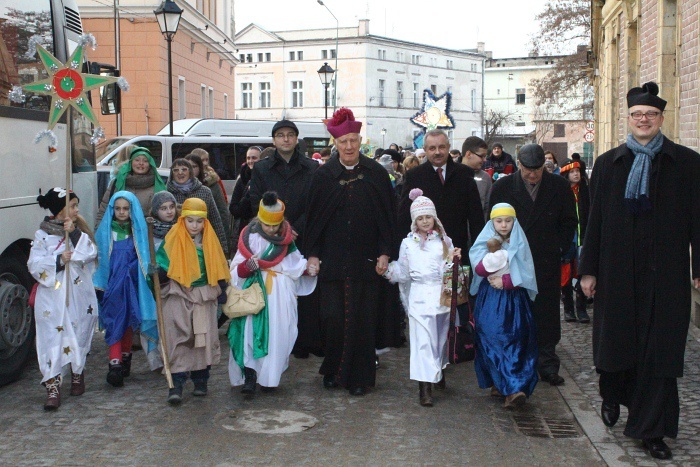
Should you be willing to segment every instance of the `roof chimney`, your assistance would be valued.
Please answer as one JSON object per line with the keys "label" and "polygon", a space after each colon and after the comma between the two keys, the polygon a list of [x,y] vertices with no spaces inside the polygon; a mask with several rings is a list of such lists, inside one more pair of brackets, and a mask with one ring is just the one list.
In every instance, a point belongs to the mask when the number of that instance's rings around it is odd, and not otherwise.
{"label": "roof chimney", "polygon": [[485,42],[477,42],[477,53],[482,54],[484,54],[485,50]]}
{"label": "roof chimney", "polygon": [[359,21],[358,32],[358,36],[365,36],[369,35],[369,19],[360,19]]}

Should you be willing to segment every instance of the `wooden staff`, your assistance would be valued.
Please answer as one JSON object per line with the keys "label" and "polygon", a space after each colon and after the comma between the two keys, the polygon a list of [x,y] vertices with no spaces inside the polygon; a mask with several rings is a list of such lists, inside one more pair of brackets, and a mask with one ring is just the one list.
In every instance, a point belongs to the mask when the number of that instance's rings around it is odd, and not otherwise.
{"label": "wooden staff", "polygon": [[156,304],[158,331],[162,357],[167,381],[170,389],[174,388],[168,355],[162,309],[160,281],[157,271],[155,258],[156,254],[155,252],[153,230],[154,219],[151,217],[147,217],[148,232],[150,256],[150,267],[153,272],[152,277]]}

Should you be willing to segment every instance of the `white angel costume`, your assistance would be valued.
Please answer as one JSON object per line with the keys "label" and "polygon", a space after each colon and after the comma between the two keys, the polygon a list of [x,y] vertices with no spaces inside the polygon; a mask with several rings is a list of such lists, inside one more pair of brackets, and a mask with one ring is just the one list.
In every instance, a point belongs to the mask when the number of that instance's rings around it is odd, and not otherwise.
{"label": "white angel costume", "polygon": [[[282,374],[288,367],[290,355],[298,334],[297,325],[298,319],[297,296],[309,295],[315,289],[317,278],[303,275],[308,262],[294,246],[294,251],[289,252],[279,263],[268,269],[261,268],[262,278],[267,294],[267,310],[262,310],[260,314],[268,312],[267,355],[257,358],[253,356],[260,351],[256,346],[262,343],[255,342],[254,319],[260,315],[242,317],[233,319],[231,325],[242,324],[239,320],[245,320],[243,335],[243,366],[255,370],[257,374],[257,383],[264,387],[278,387]],[[229,354],[229,376],[232,387],[242,385],[245,380],[243,370],[237,361],[233,349]],[[270,247],[270,242],[257,233],[250,233],[248,239],[250,252],[260,258]],[[247,260],[240,247],[231,264],[232,285],[242,288],[246,279],[238,276],[238,265]],[[228,338],[231,342],[231,331]]]}
{"label": "white angel costume", "polygon": [[[432,230],[423,242],[419,233],[412,232],[403,240],[400,249],[399,259],[390,263],[385,277],[391,282],[400,284],[401,298],[409,318],[410,354],[410,379],[421,382],[438,383],[442,378],[442,371],[448,363],[446,347],[449,327],[449,308],[440,304],[443,275],[450,265],[444,258],[444,247],[439,234]],[[450,237],[444,236],[445,245],[449,251],[453,246]]]}
{"label": "white angel costume", "polygon": [[[28,265],[29,272],[39,282],[35,298],[36,346],[39,365],[44,382],[60,374],[64,366],[70,364],[73,374],[82,374],[98,319],[98,304],[92,279],[97,250],[95,245],[86,233],[81,232],[78,242],[72,245],[73,251],[72,258],[64,267],[58,258],[66,250],[65,237],[50,234],[43,230],[37,230],[32,245]],[[66,308],[66,294],[69,290],[69,303]]]}

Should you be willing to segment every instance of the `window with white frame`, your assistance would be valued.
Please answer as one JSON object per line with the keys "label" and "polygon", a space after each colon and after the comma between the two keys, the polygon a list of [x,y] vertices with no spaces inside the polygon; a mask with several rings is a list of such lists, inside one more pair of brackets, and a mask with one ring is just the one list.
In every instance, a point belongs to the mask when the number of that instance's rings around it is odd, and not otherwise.
{"label": "window with white frame", "polygon": [[223,99],[223,107],[224,105],[223,118],[226,119],[227,119],[229,115],[228,112],[228,95],[225,93],[224,92]]}
{"label": "window with white frame", "polygon": [[246,62],[252,63],[253,61],[253,56],[251,52],[250,54],[246,54]]}
{"label": "window with white frame", "polygon": [[336,49],[330,49],[330,58],[331,58],[335,59],[336,57]]}
{"label": "window with white frame", "polygon": [[294,61],[296,58],[296,52],[294,51],[290,51],[289,54],[289,59],[290,61]]}
{"label": "window with white frame", "polygon": [[516,91],[516,104],[525,104],[526,97],[525,92],[525,88],[517,88]]}
{"label": "window with white frame", "polygon": [[257,56],[257,61],[259,62],[263,62],[263,53],[258,53]]}
{"label": "window with white frame", "polygon": [[379,49],[378,52],[378,59],[381,60],[386,60],[386,50],[384,49]]}
{"label": "window with white frame", "polygon": [[453,60],[446,60],[446,65],[447,69],[453,69],[454,67],[454,65]]}
{"label": "window with white frame", "polygon": [[476,89],[471,89],[471,109],[472,111],[476,111],[477,109],[477,93]]}
{"label": "window with white frame", "polygon": [[214,89],[211,87],[209,87],[208,92],[208,117],[210,118],[214,118]]}
{"label": "window with white frame", "polygon": [[267,52],[269,53],[265,53],[265,60],[266,62],[270,62],[271,60],[271,53]]}
{"label": "window with white frame", "polygon": [[402,106],[403,108],[403,82],[401,81],[397,81],[397,107],[401,108]]}
{"label": "window with white frame", "polygon": [[292,108],[299,108],[303,107],[303,81],[291,81],[292,97]]}
{"label": "window with white frame", "polygon": [[385,80],[381,79],[379,81],[379,92],[378,105],[380,106],[384,106],[385,104],[384,98],[385,96]]}
{"label": "window with white frame", "polygon": [[252,108],[252,83],[248,82],[247,83],[243,82],[245,83],[241,83],[241,91],[242,95],[241,100],[241,108],[248,109]]}
{"label": "window with white frame", "polygon": [[303,51],[297,51],[297,60],[303,60]]}
{"label": "window with white frame", "polygon": [[183,119],[186,118],[186,81],[184,77],[178,77],[178,109],[179,119]]}
{"label": "window with white frame", "polygon": [[323,49],[321,52],[321,58],[324,59],[328,59],[328,51],[327,49]]}
{"label": "window with white frame", "polygon": [[420,88],[419,83],[413,83],[413,107],[416,108],[420,107]]}
{"label": "window with white frame", "polygon": [[416,65],[420,65],[420,63],[421,55],[417,54],[412,54],[411,59],[411,63]]}
{"label": "window with white frame", "polygon": [[270,82],[260,82],[259,85],[259,100],[260,108],[271,108],[271,94],[270,90],[271,84]]}
{"label": "window with white frame", "polygon": [[206,118],[207,116],[206,106],[207,100],[207,89],[206,85],[202,84],[201,85],[200,91],[201,111],[201,118]]}

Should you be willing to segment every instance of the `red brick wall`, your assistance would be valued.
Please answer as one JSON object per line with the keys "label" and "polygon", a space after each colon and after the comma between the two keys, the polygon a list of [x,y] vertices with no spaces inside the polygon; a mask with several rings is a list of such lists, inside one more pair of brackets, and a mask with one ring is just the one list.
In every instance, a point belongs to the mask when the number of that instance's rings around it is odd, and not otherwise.
{"label": "red brick wall", "polygon": [[681,0],[678,6],[681,24],[680,39],[679,75],[680,89],[679,100],[680,104],[679,115],[679,143],[697,149],[699,145],[698,136],[698,120],[700,116],[698,113],[699,95],[698,69],[700,26],[700,7],[697,0]]}
{"label": "red brick wall", "polygon": [[[133,22],[125,19],[121,21],[121,72],[130,84],[130,91],[122,94],[122,135],[155,134],[168,123],[167,52],[167,43],[161,34],[155,20],[137,20]],[[174,119],[178,119],[178,75],[186,78],[186,110],[188,119],[201,117],[201,83],[214,89],[214,117],[223,119],[224,113],[223,105],[224,93],[228,94],[229,117],[234,116],[234,76],[230,71],[230,64],[225,61],[219,66],[220,55],[211,52],[208,62],[206,44],[197,44],[191,49],[192,38],[184,30],[177,32],[172,45],[173,67],[173,107]],[[96,51],[89,50],[88,60],[114,64],[114,24],[113,19],[83,18],[83,29],[95,35],[98,45]],[[116,134],[116,116],[98,116],[108,138]],[[93,92],[93,108],[99,113],[98,92]]]}

